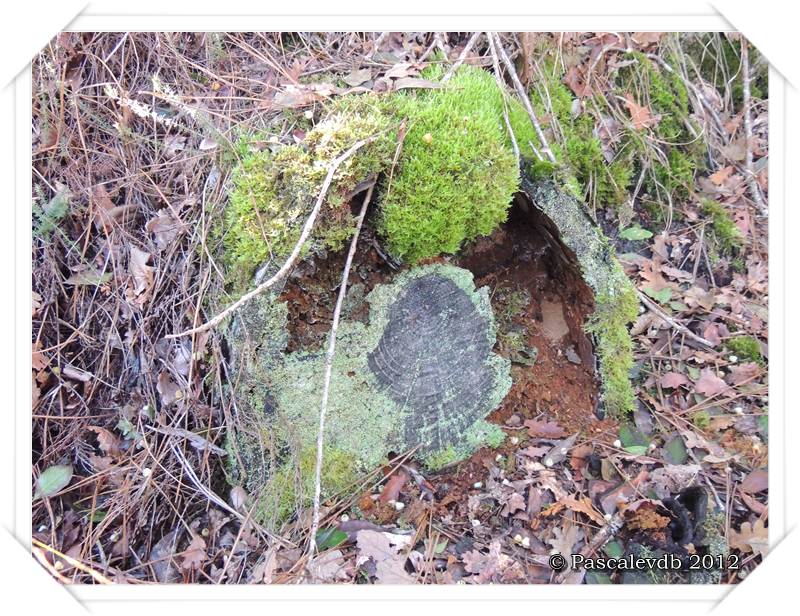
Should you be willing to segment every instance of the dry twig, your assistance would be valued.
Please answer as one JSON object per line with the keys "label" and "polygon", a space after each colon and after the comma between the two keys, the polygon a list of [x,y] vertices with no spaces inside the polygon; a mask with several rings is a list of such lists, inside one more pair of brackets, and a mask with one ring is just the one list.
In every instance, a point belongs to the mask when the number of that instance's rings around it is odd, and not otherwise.
{"label": "dry twig", "polygon": [[672,327],[696,342],[709,349],[713,349],[714,345],[704,338],[694,333],[686,327],[676,321],[666,313],[654,302],[642,292],[637,289],[637,293],[641,301],[657,316]]}
{"label": "dry twig", "polygon": [[752,196],[761,214],[766,216],[768,212],[767,207],[757,182],[753,167],[753,131],[751,113],[751,100],[750,77],[748,45],[747,41],[743,35],[740,40],[741,48],[741,55],[743,86],[743,112],[746,137],[746,151],[745,168],[748,185]]}
{"label": "dry twig", "polygon": [[498,36],[496,33],[487,32],[487,36],[491,41],[494,37],[494,42],[500,58],[505,66],[514,84],[515,89],[529,116],[542,146],[542,150],[551,162],[555,164],[556,159],[550,147],[542,129],[539,121],[533,109],[528,96],[518,76],[513,64],[506,53]]}
{"label": "dry twig", "polygon": [[325,421],[330,390],[330,386],[337,333],[341,310],[346,293],[349,274],[366,212],[371,199],[374,187],[374,182],[369,188],[364,198],[350,246],[345,265],[334,311],[325,363],[325,369],[320,412],[316,454],[315,481],[312,521],[310,533],[308,550],[309,556],[313,555],[316,545],[315,539],[319,525],[320,509],[321,481]]}

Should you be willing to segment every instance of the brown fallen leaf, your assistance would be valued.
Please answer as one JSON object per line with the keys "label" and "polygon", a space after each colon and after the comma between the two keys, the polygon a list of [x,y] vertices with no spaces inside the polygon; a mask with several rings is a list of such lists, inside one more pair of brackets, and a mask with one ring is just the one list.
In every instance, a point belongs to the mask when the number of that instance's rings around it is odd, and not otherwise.
{"label": "brown fallen leaf", "polygon": [[769,550],[768,537],[768,530],[765,526],[763,520],[759,518],[754,524],[747,522],[743,522],[739,531],[730,528],[729,537],[729,544],[732,549],[736,549],[744,553],[752,552],[765,557]]}
{"label": "brown fallen leaf", "polygon": [[635,102],[631,94],[629,92],[625,97],[625,104],[629,111],[634,129],[639,130],[658,124],[658,119],[653,117],[649,108],[645,106],[642,106]]}
{"label": "brown fallen leaf", "polygon": [[531,436],[545,438],[560,438],[566,435],[565,429],[555,422],[551,422],[534,420],[528,420],[523,423]]}
{"label": "brown fallen leaf", "polygon": [[117,456],[120,452],[119,444],[120,446],[119,438],[107,429],[99,426],[89,426],[88,429],[96,433],[99,447],[105,453],[112,456]]}
{"label": "brown fallen leaf", "polygon": [[171,404],[176,400],[182,398],[182,392],[179,386],[172,378],[168,372],[165,370],[159,374],[156,385],[156,389],[161,396],[162,405],[167,406]]}
{"label": "brown fallen leaf", "polygon": [[685,375],[675,372],[667,372],[660,378],[660,383],[663,388],[676,388],[689,383],[688,379]]}
{"label": "brown fallen leaf", "polygon": [[187,548],[182,554],[181,568],[185,571],[199,570],[207,558],[206,547],[206,541],[199,535],[193,535],[192,540]]}
{"label": "brown fallen leaf", "polygon": [[753,494],[767,490],[769,486],[768,473],[766,469],[760,468],[754,470],[746,476],[740,485],[740,491],[750,494]]}
{"label": "brown fallen leaf", "polygon": [[410,77],[405,77],[396,80],[394,83],[394,90],[413,89],[437,89],[441,87],[439,83],[420,78]]}
{"label": "brown fallen leaf", "polygon": [[711,369],[707,368],[702,371],[700,378],[695,382],[695,391],[700,394],[708,398],[716,396],[724,392],[729,389],[729,385]]}
{"label": "brown fallen leaf", "polygon": [[602,513],[596,509],[588,497],[583,497],[577,498],[573,495],[570,495],[562,499],[558,502],[575,512],[584,514],[597,524],[603,527],[606,523],[605,519]]}
{"label": "brown fallen leaf", "polygon": [[386,483],[383,490],[380,495],[379,500],[380,504],[385,504],[391,501],[395,501],[398,499],[400,492],[409,478],[408,473],[401,469],[393,474]]}
{"label": "brown fallen leaf", "polygon": [[132,245],[130,248],[129,267],[128,268],[134,284],[133,290],[137,305],[141,307],[146,303],[150,290],[154,283],[154,268],[146,263],[152,258],[150,253],[141,250]]}
{"label": "brown fallen leaf", "polygon": [[713,174],[708,177],[712,182],[718,186],[720,186],[724,184],[726,180],[730,177],[734,170],[734,166],[727,166],[721,168]]}
{"label": "brown fallen leaf", "polygon": [[162,213],[148,221],[145,225],[145,230],[149,233],[153,234],[156,246],[161,250],[168,248],[174,241],[177,237],[182,227],[181,223],[175,220],[171,214],[162,212]]}
{"label": "brown fallen leaf", "polygon": [[411,541],[409,536],[378,532],[371,530],[362,530],[357,533],[356,543],[360,554],[358,561],[362,563],[371,558],[376,566],[376,578],[378,582],[391,584],[400,583],[412,583],[416,580],[405,571],[406,556],[397,552]]}

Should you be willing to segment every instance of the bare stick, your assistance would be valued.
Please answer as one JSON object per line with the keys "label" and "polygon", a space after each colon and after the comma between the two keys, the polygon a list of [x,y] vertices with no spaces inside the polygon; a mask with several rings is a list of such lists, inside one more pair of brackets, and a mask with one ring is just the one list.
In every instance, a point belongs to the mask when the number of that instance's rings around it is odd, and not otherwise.
{"label": "bare stick", "polygon": [[746,174],[749,188],[753,198],[757,205],[760,213],[766,216],[768,211],[756,179],[753,169],[753,134],[752,121],[750,112],[751,104],[751,98],[748,42],[742,34],[740,41],[743,85],[743,111],[746,136]]}
{"label": "bare stick", "polygon": [[500,58],[505,66],[513,82],[515,89],[527,112],[535,129],[544,153],[550,161],[555,164],[557,161],[550,147],[535,113],[530,102],[530,99],[525,90],[518,76],[513,64],[506,53],[498,36],[496,33],[486,32],[487,36],[491,40],[494,36],[494,42]]}
{"label": "bare stick", "polygon": [[498,57],[493,39],[490,36],[488,40],[492,58],[496,81],[503,98],[503,115],[506,126],[512,145],[518,167],[521,162],[521,157],[519,148],[508,114],[508,108],[506,96],[506,88],[501,77]]}
{"label": "bare stick", "polygon": [[320,511],[321,477],[323,458],[324,431],[332,372],[332,367],[335,351],[336,338],[341,310],[346,293],[349,274],[364,219],[374,188],[374,184],[369,187],[363,202],[359,215],[356,228],[352,238],[343,273],[332,322],[328,348],[326,353],[324,379],[320,412],[316,455],[315,482],[312,521],[309,540],[308,553],[311,557],[316,549],[316,537],[319,525]]}
{"label": "bare stick", "polygon": [[474,32],[470,38],[454,64],[450,68],[443,77],[441,81],[442,84],[446,83],[454,74],[463,63],[470,52],[476,43],[482,32]]}
{"label": "bare stick", "polygon": [[691,339],[700,344],[708,349],[713,349],[714,345],[707,340],[695,334],[685,326],[679,323],[662,310],[659,306],[643,293],[637,289],[637,293],[641,301],[654,313],[662,320]]}
{"label": "bare stick", "polygon": [[218,325],[226,318],[242,306],[268,289],[288,274],[299,255],[303,246],[310,235],[332,181],[334,175],[339,166],[361,148],[375,139],[377,135],[358,141],[345,152],[331,162],[327,175],[323,183],[315,205],[302,230],[299,238],[294,248],[286,261],[276,274],[241,297],[235,302],[204,324],[187,330],[177,334],[170,334],[165,337],[169,339],[177,338],[206,331]]}

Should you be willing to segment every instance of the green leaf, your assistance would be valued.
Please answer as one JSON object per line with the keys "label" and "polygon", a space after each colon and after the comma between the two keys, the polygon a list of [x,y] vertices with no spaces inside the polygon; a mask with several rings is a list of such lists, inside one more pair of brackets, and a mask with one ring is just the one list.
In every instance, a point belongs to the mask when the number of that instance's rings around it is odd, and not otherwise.
{"label": "green leaf", "polygon": [[635,426],[626,422],[620,426],[619,436],[621,444],[626,451],[633,447],[643,447],[645,451],[646,451],[650,443],[649,439]]}
{"label": "green leaf", "polygon": [[670,301],[669,306],[674,310],[678,312],[682,312],[688,310],[688,306],[685,304],[679,301]]}
{"label": "green leaf", "polygon": [[98,509],[91,513],[90,512],[89,518],[92,523],[98,523],[103,521],[107,515],[107,511]]}
{"label": "green leaf", "polygon": [[348,539],[348,534],[334,527],[330,528],[322,529],[316,534],[316,542],[317,546],[320,551],[336,547]]}
{"label": "green leaf", "polygon": [[69,464],[65,465],[55,465],[48,468],[40,475],[36,483],[36,489],[33,499],[36,500],[43,497],[49,497],[59,492],[69,484],[73,475],[73,467]]}
{"label": "green leaf", "polygon": [[684,441],[681,436],[677,435],[664,444],[664,457],[667,462],[678,465],[683,464],[687,458],[687,452]]}
{"label": "green leaf", "polygon": [[622,545],[619,541],[615,540],[608,543],[604,546],[603,550],[609,558],[621,558],[624,554],[624,550]]}
{"label": "green leaf", "polygon": [[648,287],[644,289],[645,293],[662,304],[667,302],[671,299],[672,295],[672,290],[669,288],[664,288],[659,291],[655,291],[654,289]]}
{"label": "green leaf", "polygon": [[643,455],[647,452],[648,448],[647,446],[637,445],[633,445],[635,446],[624,447],[623,450],[634,455]]}
{"label": "green leaf", "polygon": [[620,232],[620,237],[629,240],[633,241],[637,241],[651,238],[654,234],[648,230],[644,229],[639,226],[632,226]]}

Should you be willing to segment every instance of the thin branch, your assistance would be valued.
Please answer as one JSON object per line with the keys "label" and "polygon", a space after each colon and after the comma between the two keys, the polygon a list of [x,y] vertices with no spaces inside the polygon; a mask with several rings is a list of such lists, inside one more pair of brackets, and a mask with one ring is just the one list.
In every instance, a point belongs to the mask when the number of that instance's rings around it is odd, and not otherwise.
{"label": "thin branch", "polygon": [[508,115],[507,94],[505,85],[502,81],[497,53],[494,41],[490,36],[488,40],[493,63],[496,82],[503,98],[503,116],[518,166],[521,162],[520,150]]}
{"label": "thin branch", "polygon": [[744,123],[746,135],[746,158],[745,162],[747,182],[752,196],[758,207],[759,211],[762,215],[766,216],[768,212],[767,206],[761,193],[753,168],[753,139],[754,141],[751,113],[751,99],[750,76],[748,44],[745,37],[743,35],[740,40],[743,86],[743,107]]}
{"label": "thin branch", "polygon": [[465,60],[467,56],[474,46],[482,33],[483,32],[474,32],[470,38],[454,64],[450,68],[443,77],[441,81],[442,84],[447,83],[452,77]]}
{"label": "thin branch", "polygon": [[487,37],[491,40],[494,36],[494,42],[500,57],[513,82],[515,89],[529,116],[536,132],[542,147],[542,151],[553,164],[557,162],[545,136],[538,119],[533,109],[529,98],[518,76],[513,64],[506,53],[498,36],[496,33],[487,32]]}
{"label": "thin branch", "polygon": [[342,306],[346,295],[348,278],[366,212],[371,199],[374,187],[374,183],[369,188],[363,202],[359,215],[355,231],[352,238],[343,273],[336,304],[334,311],[325,363],[324,381],[320,409],[316,456],[314,497],[313,502],[313,511],[308,550],[308,555],[312,556],[316,548],[316,537],[319,524],[320,512],[321,478],[323,459],[324,432],[330,388],[337,333]]}
{"label": "thin branch", "polygon": [[637,293],[641,301],[654,313],[662,320],[694,341],[708,349],[713,349],[714,345],[710,342],[694,333],[686,327],[675,320],[666,313],[654,302],[642,292],[637,289]]}
{"label": "thin branch", "polygon": [[177,334],[169,334],[165,338],[172,339],[203,332],[215,327],[242,306],[268,289],[287,275],[299,256],[303,246],[310,235],[331,184],[334,175],[339,166],[353,155],[361,148],[376,139],[377,135],[358,141],[345,152],[331,162],[325,179],[314,207],[302,229],[300,236],[293,250],[279,271],[266,281],[260,284],[256,288],[242,296],[235,302],[204,324],[187,330]]}

